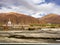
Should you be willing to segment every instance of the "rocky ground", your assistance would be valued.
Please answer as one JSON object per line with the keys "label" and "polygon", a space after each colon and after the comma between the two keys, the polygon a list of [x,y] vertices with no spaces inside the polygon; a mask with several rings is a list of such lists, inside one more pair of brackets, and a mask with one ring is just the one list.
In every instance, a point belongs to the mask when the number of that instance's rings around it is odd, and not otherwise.
{"label": "rocky ground", "polygon": [[37,31],[0,31],[0,43],[60,43],[60,32],[58,31],[45,31],[39,30]]}

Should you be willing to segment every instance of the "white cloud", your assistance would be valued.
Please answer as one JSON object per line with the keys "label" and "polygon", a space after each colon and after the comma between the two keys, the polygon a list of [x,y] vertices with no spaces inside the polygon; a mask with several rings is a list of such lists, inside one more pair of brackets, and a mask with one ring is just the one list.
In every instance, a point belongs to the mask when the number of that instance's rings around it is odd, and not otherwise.
{"label": "white cloud", "polygon": [[[55,14],[60,14],[60,6],[57,5],[53,3],[49,3],[47,4],[46,2],[45,4],[37,5],[38,11],[37,10],[35,15],[33,16],[38,17],[45,15],[52,13]],[[41,16],[41,14],[42,14],[42,15]]]}
{"label": "white cloud", "polygon": [[36,13],[30,16],[32,16],[36,18],[42,17],[43,16],[47,14],[44,12],[39,12],[37,13]]}
{"label": "white cloud", "polygon": [[1,10],[0,8],[0,13],[5,13],[13,11],[14,10],[7,9],[3,7],[2,8]]}
{"label": "white cloud", "polygon": [[35,12],[33,11],[21,6],[16,6],[18,7],[14,6],[10,6],[9,8],[7,7],[2,7],[2,9],[0,9],[0,13],[4,13],[13,12],[22,13],[23,14],[30,15]]}
{"label": "white cloud", "polygon": [[[14,12],[24,13],[24,14],[30,15],[37,18],[37,17],[41,17],[50,13],[60,14],[60,6],[57,5],[53,3],[46,3],[45,0],[17,0],[18,1],[14,0],[14,2],[13,1],[11,2],[11,0],[9,0],[9,2],[6,1],[6,3],[2,2],[3,4],[5,4],[6,6],[8,6],[6,7],[4,6],[2,7],[2,9],[0,9],[0,14],[1,12],[11,12],[12,10]],[[45,2],[44,4],[40,4],[40,5],[34,5],[38,3]],[[18,5],[18,6],[15,5],[15,2],[22,5]],[[7,8],[7,7],[11,7],[11,9]],[[10,4],[11,3],[11,4]]]}
{"label": "white cloud", "polygon": [[32,0],[32,2],[36,4],[41,3],[46,1],[44,0]]}

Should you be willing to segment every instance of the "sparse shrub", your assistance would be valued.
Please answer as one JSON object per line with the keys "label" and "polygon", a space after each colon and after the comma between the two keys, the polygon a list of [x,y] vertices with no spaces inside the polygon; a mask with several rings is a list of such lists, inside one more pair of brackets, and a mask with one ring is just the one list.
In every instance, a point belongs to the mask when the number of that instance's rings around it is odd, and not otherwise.
{"label": "sparse shrub", "polygon": [[29,26],[42,26],[39,24],[32,24]]}
{"label": "sparse shrub", "polygon": [[22,25],[21,29],[24,30],[25,29]]}
{"label": "sparse shrub", "polygon": [[28,28],[28,30],[35,30],[35,28]]}
{"label": "sparse shrub", "polygon": [[56,28],[54,27],[49,27],[52,28]]}
{"label": "sparse shrub", "polygon": [[38,28],[36,29],[40,29],[42,28]]}

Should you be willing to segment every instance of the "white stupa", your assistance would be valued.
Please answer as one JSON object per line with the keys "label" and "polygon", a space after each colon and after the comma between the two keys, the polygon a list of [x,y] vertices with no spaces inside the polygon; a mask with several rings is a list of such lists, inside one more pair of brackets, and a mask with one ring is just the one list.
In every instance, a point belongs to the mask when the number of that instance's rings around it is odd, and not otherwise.
{"label": "white stupa", "polygon": [[8,24],[8,26],[12,26],[11,20],[9,19],[7,26]]}

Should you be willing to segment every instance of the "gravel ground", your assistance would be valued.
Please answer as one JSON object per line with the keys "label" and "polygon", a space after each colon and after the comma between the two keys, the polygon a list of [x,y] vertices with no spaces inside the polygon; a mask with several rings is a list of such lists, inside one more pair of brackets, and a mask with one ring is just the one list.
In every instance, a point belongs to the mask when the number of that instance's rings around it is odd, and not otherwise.
{"label": "gravel ground", "polygon": [[12,38],[4,37],[0,37],[0,43],[60,43],[60,42],[58,42],[52,39],[20,39]]}
{"label": "gravel ground", "polygon": [[26,31],[25,33],[23,32],[22,34],[20,30],[20,32],[18,31],[11,31],[13,32],[9,31],[7,31],[3,32],[5,31],[0,31],[0,43],[60,43],[60,41],[57,41],[53,39],[39,39],[41,38],[37,39],[27,39],[23,38],[25,39],[19,38],[13,38],[15,37],[8,38],[10,34],[11,35],[15,35],[13,34],[19,35],[23,35],[27,37],[32,37],[30,36],[35,37],[47,37],[60,38],[60,32],[58,31],[41,31],[40,29],[40,33],[38,30],[38,34],[35,30],[34,34],[31,30],[30,32]]}

